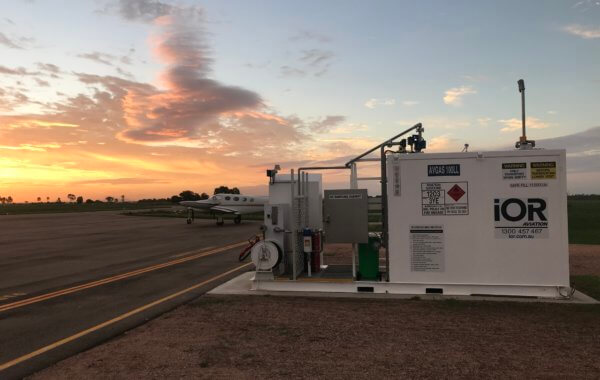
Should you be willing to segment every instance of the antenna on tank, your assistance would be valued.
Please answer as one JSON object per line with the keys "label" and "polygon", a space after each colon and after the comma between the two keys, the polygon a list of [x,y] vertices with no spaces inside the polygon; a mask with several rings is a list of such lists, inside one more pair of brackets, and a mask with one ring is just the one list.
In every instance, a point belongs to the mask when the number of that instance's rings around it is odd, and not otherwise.
{"label": "antenna on tank", "polygon": [[518,142],[516,142],[515,147],[518,149],[531,149],[535,147],[535,141],[531,140],[527,140],[526,133],[526,124],[525,101],[525,85],[523,79],[519,79],[517,83],[518,83],[518,89],[521,94],[522,122],[522,136],[520,137]]}

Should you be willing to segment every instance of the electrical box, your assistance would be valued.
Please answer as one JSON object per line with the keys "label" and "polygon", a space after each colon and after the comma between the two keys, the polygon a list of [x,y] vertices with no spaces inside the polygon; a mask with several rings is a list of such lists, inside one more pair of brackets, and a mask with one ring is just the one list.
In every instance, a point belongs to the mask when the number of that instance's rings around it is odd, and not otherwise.
{"label": "electrical box", "polygon": [[565,150],[517,150],[502,152],[426,154],[394,154],[387,157],[387,182],[390,282],[427,284],[443,290],[444,286],[451,285],[465,294],[498,294],[507,295],[558,296],[559,287],[569,287],[569,266],[567,226],[566,159]]}
{"label": "electrical box", "polygon": [[339,190],[325,190],[324,201],[324,221],[325,241],[328,243],[364,243],[368,242],[368,195],[366,189],[343,189]]}

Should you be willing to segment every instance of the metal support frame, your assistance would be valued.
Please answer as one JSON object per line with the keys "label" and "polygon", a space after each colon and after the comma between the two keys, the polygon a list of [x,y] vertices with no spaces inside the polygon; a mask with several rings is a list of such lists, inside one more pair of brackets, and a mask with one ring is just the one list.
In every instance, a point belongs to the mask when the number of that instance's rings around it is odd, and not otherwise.
{"label": "metal support frame", "polygon": [[[357,166],[354,161],[350,166],[351,173],[350,176],[350,189],[358,189],[358,181]],[[358,248],[358,244],[354,243],[352,245],[352,273],[353,279],[357,279],[357,272],[356,268],[357,266]]]}
{"label": "metal support frame", "polygon": [[290,172],[291,196],[292,201],[291,208],[291,212],[292,250],[292,280],[296,280],[296,266],[297,246],[296,248],[297,242],[297,234],[295,202],[298,202],[295,198],[295,192],[294,171],[292,168]]}
{"label": "metal support frame", "polygon": [[[421,123],[418,123],[347,162],[344,166],[303,167],[298,168],[297,174],[298,182],[298,199],[303,191],[302,182],[308,182],[308,172],[305,177],[301,173],[310,170],[331,170],[350,169],[350,189],[358,189],[358,180],[380,180],[381,184],[382,204],[382,245],[385,249],[386,261],[386,281],[389,282],[389,262],[387,210],[387,182],[386,153],[385,148],[401,144],[394,141],[398,138],[416,129],[420,137],[423,130]],[[381,166],[381,177],[358,177],[357,166],[357,162],[376,162],[379,161]],[[357,244],[353,244],[353,277],[356,278],[356,266]],[[293,228],[294,233],[293,235],[294,243],[297,238],[296,234],[302,226],[296,226],[294,223]],[[365,157],[378,150],[380,148],[380,158]],[[292,196],[294,200],[294,173],[292,169],[291,175],[292,177]],[[296,257],[297,243],[293,245],[293,256]],[[296,280],[295,269],[294,269],[293,279]],[[303,219],[300,223],[307,224]]]}

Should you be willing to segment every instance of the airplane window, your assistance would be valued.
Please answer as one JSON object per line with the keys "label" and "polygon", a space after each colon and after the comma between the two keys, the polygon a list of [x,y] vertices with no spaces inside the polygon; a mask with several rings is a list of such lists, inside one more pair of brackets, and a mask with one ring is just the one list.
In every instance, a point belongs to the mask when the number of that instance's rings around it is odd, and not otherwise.
{"label": "airplane window", "polygon": [[218,197],[217,196],[213,196],[212,199],[213,200],[218,200]]}
{"label": "airplane window", "polygon": [[225,199],[225,200],[229,200],[232,198],[230,196],[226,196]]}
{"label": "airplane window", "polygon": [[239,197],[234,197],[234,199],[233,197],[234,201],[239,201]]}
{"label": "airplane window", "polygon": [[254,202],[254,199],[252,198],[250,198],[250,202]]}
{"label": "airplane window", "polygon": [[247,198],[244,197],[243,200],[245,203],[247,200]]}

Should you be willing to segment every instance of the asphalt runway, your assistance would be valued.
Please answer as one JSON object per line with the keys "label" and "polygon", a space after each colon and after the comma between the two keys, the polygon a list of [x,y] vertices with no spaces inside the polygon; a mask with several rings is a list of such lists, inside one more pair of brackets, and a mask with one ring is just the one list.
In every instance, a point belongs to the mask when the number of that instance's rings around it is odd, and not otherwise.
{"label": "asphalt runway", "polygon": [[0,216],[0,378],[19,378],[117,335],[200,295],[251,267],[238,262],[237,257],[245,241],[258,232],[260,223],[248,220],[237,226],[230,222],[219,228],[213,220],[198,220],[188,226],[183,218],[142,217],[121,215],[113,212]]}

